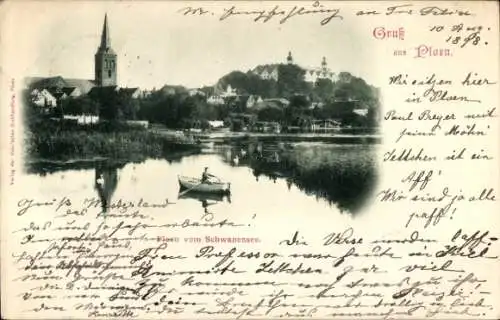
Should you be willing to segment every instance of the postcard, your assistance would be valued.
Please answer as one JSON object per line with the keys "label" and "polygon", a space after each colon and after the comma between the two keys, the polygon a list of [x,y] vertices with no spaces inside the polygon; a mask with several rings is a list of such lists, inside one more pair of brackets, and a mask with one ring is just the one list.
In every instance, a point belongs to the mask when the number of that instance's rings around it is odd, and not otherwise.
{"label": "postcard", "polygon": [[499,113],[499,4],[494,1],[99,1],[26,1],[3,1],[0,6],[1,144],[1,319],[395,319],[496,319],[500,318]]}

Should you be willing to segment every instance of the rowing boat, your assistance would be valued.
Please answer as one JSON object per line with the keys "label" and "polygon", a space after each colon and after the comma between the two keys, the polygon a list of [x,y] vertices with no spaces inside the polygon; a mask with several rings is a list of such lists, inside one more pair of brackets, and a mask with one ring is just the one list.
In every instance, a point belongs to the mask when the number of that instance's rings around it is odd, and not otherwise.
{"label": "rowing boat", "polygon": [[226,194],[230,192],[230,184],[222,182],[210,182],[212,181],[201,183],[201,179],[191,177],[183,176],[178,176],[179,184],[182,189],[186,189],[198,192],[211,193]]}

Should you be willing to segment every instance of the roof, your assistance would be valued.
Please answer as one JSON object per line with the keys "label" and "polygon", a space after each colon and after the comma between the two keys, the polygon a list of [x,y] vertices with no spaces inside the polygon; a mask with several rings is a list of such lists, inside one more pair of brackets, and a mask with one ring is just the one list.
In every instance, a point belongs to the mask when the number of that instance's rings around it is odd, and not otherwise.
{"label": "roof", "polygon": [[287,99],[283,98],[272,98],[268,99],[265,99],[264,102],[274,102],[279,103],[283,105],[289,105],[289,101]]}
{"label": "roof", "polygon": [[102,94],[108,94],[112,92],[116,92],[118,89],[118,87],[116,86],[109,86],[101,87],[95,86],[97,87],[93,87],[88,93],[89,96],[94,97],[98,97]]}
{"label": "roof", "polygon": [[85,94],[89,92],[92,88],[96,86],[96,84],[94,80],[82,79],[70,79],[66,78],[63,80],[67,83],[66,87],[75,87],[79,88],[82,94]]}
{"label": "roof", "polygon": [[62,90],[65,94],[70,95],[78,88],[76,87],[65,87],[63,88],[62,89]]}
{"label": "roof", "polygon": [[44,88],[49,91],[54,97],[58,98],[58,99],[62,97],[71,95],[77,88],[75,87],[62,87],[64,88],[58,87],[46,87],[48,88]]}
{"label": "roof", "polygon": [[50,93],[57,99],[59,99],[66,96],[67,95],[63,92],[61,90],[60,92],[56,92]]}
{"label": "roof", "polygon": [[284,106],[285,105],[275,100],[265,100],[262,102],[260,102],[255,105],[255,107],[258,111],[259,110],[266,108],[273,108],[277,109],[282,110]]}
{"label": "roof", "polygon": [[38,77],[26,78],[27,82],[26,80],[28,86],[34,88],[42,88],[57,87],[61,88],[67,86],[67,84],[64,79],[60,76],[56,76],[52,77]]}
{"label": "roof", "polygon": [[27,87],[32,88],[63,88],[70,87],[77,88],[84,94],[88,93],[92,88],[96,86],[95,81],[86,79],[64,78],[61,76],[55,76],[53,77],[29,77],[25,78],[25,83]]}
{"label": "roof", "polygon": [[133,95],[135,93],[139,91],[139,88],[120,88],[120,92],[122,92],[129,95]]}
{"label": "roof", "polygon": [[280,124],[279,122],[271,121],[257,121],[253,124],[256,126],[280,126]]}
{"label": "roof", "polygon": [[116,54],[114,50],[111,47],[110,34],[107,19],[107,14],[105,14],[103,27],[101,37],[101,42],[97,52],[101,53]]}

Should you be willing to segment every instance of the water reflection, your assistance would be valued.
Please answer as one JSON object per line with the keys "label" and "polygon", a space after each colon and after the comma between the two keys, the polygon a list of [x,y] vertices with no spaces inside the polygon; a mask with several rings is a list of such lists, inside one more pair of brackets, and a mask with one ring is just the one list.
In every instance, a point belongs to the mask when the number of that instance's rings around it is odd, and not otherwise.
{"label": "water reflection", "polygon": [[201,206],[204,214],[213,214],[208,207],[215,206],[220,203],[224,202],[231,203],[231,199],[230,194],[219,194],[203,193],[194,191],[190,191],[185,193],[179,192],[178,198],[181,199],[185,198],[197,200],[201,203]]}
{"label": "water reflection", "polygon": [[[325,206],[331,212],[334,207],[345,212],[356,213],[362,208],[371,195],[376,183],[375,144],[351,140],[347,143],[338,143],[330,141],[305,141],[249,138],[241,140],[218,141],[212,144],[200,154],[168,159],[149,160],[137,163],[112,164],[108,161],[57,164],[51,163],[38,163],[28,167],[28,172],[38,174],[40,183],[53,181],[57,177],[57,184],[66,175],[73,185],[86,186],[76,192],[86,193],[86,187],[94,193],[85,197],[95,197],[96,192],[100,200],[103,212],[107,212],[107,208],[113,199],[118,184],[121,184],[119,194],[130,196],[146,196],[156,199],[165,197],[178,198],[180,204],[174,208],[190,207],[196,205],[205,214],[226,210],[233,212],[252,210],[257,212],[266,211],[273,200],[281,198],[280,208],[291,210],[306,203],[308,210],[322,210]],[[212,194],[200,193],[192,190],[184,194],[179,194],[178,175],[185,174],[196,178],[206,165],[225,181],[231,182],[234,187],[233,197]],[[54,183],[50,190],[66,195],[65,187]],[[315,199],[319,206],[312,208],[310,201]],[[154,186],[160,182],[161,188]]]}
{"label": "water reflection", "polygon": [[94,187],[98,194],[101,204],[102,212],[106,213],[111,202],[112,197],[117,187],[118,183],[118,166],[109,165],[103,164],[98,164],[95,169],[95,178]]}
{"label": "water reflection", "polygon": [[[251,168],[255,180],[259,181],[264,177],[276,183],[280,180],[284,180],[289,190],[294,185],[308,195],[313,195],[327,200],[333,205],[337,205],[341,211],[355,212],[362,208],[366,199],[370,196],[376,182],[375,153],[374,145],[365,143],[353,144],[335,144],[320,142],[315,143],[307,142],[267,141],[249,140],[230,143],[223,143],[216,145],[215,149],[222,156],[224,161],[232,165],[247,166]],[[238,165],[233,161],[238,158]]]}

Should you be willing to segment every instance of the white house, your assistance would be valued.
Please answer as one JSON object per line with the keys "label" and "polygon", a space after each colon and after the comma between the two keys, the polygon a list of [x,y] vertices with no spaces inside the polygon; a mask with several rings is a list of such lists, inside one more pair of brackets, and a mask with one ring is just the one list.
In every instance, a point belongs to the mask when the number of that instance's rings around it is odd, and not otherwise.
{"label": "white house", "polygon": [[356,114],[360,115],[361,116],[365,116],[365,118],[368,114],[368,111],[370,111],[366,108],[357,108],[359,109],[355,109],[352,111]]}
{"label": "white house", "polygon": [[34,89],[31,93],[31,101],[36,105],[40,107],[49,107],[49,108],[58,106],[57,105],[57,99],[46,89]]}
{"label": "white house", "polygon": [[328,79],[334,82],[338,80],[338,78],[337,74],[331,71],[327,64],[326,59],[324,56],[323,59],[321,63],[321,66],[316,68],[309,68],[305,70],[305,79],[303,79],[307,82],[315,83],[317,80],[322,79]]}
{"label": "white house", "polygon": [[261,65],[254,68],[252,72],[257,75],[262,79],[264,80],[268,80],[272,79],[277,81],[279,76],[278,70],[278,66],[276,65]]}
{"label": "white house", "polygon": [[237,95],[236,90],[237,89],[232,88],[231,85],[228,85],[226,89],[227,90],[220,95],[223,97],[232,97]]}
{"label": "white house", "polygon": [[82,125],[94,124],[99,122],[99,116],[95,115],[65,115],[62,117],[66,120],[71,120],[75,121],[79,124]]}
{"label": "white house", "polygon": [[202,91],[198,89],[192,89],[190,90],[189,91],[189,95],[192,96],[203,96],[203,97],[207,95]]}
{"label": "white house", "polygon": [[225,102],[222,96],[218,95],[213,95],[207,98],[207,103],[213,105],[223,105]]}
{"label": "white house", "polygon": [[212,121],[208,121],[209,126],[213,129],[220,128],[224,127],[224,121],[216,120]]}
{"label": "white house", "polygon": [[263,99],[260,97],[262,96],[250,95],[246,103],[246,107],[248,108],[252,108],[259,104],[263,102]]}

